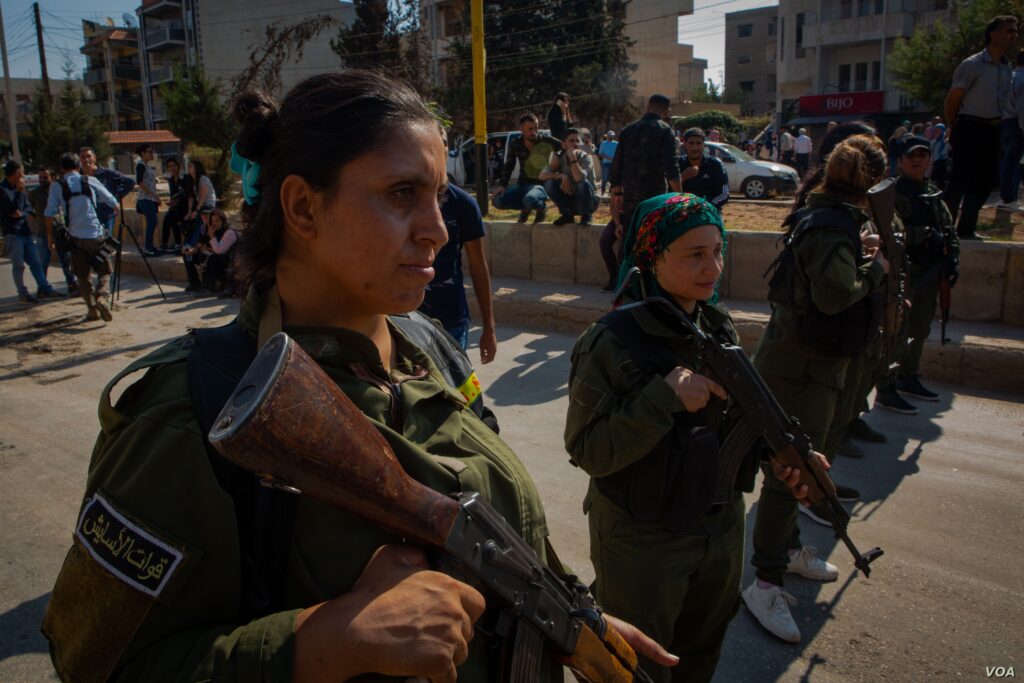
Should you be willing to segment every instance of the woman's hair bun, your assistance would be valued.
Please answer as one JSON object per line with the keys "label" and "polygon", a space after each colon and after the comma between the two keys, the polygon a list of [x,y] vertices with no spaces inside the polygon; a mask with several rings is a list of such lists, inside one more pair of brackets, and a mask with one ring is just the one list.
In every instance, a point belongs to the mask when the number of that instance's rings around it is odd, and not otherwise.
{"label": "woman's hair bun", "polygon": [[241,155],[255,162],[259,161],[270,144],[273,128],[279,117],[277,104],[271,96],[260,90],[251,90],[241,94],[234,100],[233,115],[241,127],[235,147]]}

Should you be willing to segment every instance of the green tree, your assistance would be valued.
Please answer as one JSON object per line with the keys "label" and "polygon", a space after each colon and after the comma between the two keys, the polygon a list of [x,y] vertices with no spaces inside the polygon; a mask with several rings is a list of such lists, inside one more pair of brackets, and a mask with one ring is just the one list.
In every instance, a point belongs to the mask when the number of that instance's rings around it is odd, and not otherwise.
{"label": "green tree", "polygon": [[672,125],[677,130],[685,130],[696,126],[704,130],[717,129],[727,136],[731,140],[736,140],[744,127],[741,121],[728,112],[717,110],[709,110],[681,117],[672,117]]}
{"label": "green tree", "polygon": [[420,4],[418,0],[391,2],[387,0],[353,0],[355,20],[351,25],[339,29],[337,37],[331,41],[332,50],[338,55],[342,66],[378,70],[406,81],[424,95],[430,95],[432,89],[429,74],[429,53],[425,37],[420,29]]}
{"label": "green tree", "polygon": [[201,67],[186,68],[182,64],[174,67],[174,79],[159,89],[165,104],[168,127],[187,144],[215,150],[216,163],[212,165],[207,164],[208,173],[219,196],[226,195],[234,180],[229,165],[230,148],[236,138],[238,129],[223,97],[223,88],[220,81],[211,81]]}
{"label": "green tree", "polygon": [[[557,92],[564,91],[570,95],[574,117],[585,122],[597,119],[610,128],[613,121],[623,121],[635,115],[633,72],[636,66],[628,62],[628,49],[631,43],[625,33],[625,13],[629,0],[546,0],[523,7],[508,3],[491,3],[485,6],[484,27],[487,55],[488,126],[494,130],[514,127],[519,114],[530,110],[543,119]],[[472,126],[472,50],[469,32],[470,12],[467,4],[460,31],[451,42],[441,97],[446,109],[454,113],[457,127],[467,130]]]}
{"label": "green tree", "polygon": [[88,111],[84,93],[71,84],[72,64],[65,64],[65,80],[56,98],[51,101],[47,98],[41,87],[34,94],[28,116],[30,135],[24,142],[26,162],[32,167],[45,166],[56,166],[61,155],[66,152],[76,152],[83,146],[93,147],[99,159],[110,157],[111,149],[106,135],[107,123],[105,119],[92,117]]}
{"label": "green tree", "polygon": [[985,24],[995,15],[1010,14],[1018,18],[1019,25],[1024,26],[1024,0],[951,0],[951,17],[949,21],[939,21],[928,27],[917,28],[909,39],[897,39],[887,65],[893,84],[933,110],[940,111],[952,80],[953,72],[963,59],[983,49]]}

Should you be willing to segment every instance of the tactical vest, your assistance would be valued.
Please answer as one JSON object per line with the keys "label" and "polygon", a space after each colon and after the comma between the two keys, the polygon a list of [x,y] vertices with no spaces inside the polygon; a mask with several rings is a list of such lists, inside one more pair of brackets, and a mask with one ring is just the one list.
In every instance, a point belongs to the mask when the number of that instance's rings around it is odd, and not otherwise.
{"label": "tactical vest", "polygon": [[859,266],[863,264],[860,229],[847,210],[825,207],[816,209],[802,209],[795,217],[796,227],[783,238],[784,248],[765,274],[770,275],[768,300],[774,305],[781,305],[797,312],[800,340],[813,350],[839,356],[854,356],[862,352],[878,335],[885,303],[880,293],[873,292],[835,315],[824,314],[812,301],[808,301],[805,309],[797,305],[795,294],[798,285],[810,292],[810,282],[797,266],[796,250],[805,235],[812,230],[819,229],[841,230],[849,240]]}
{"label": "tactical vest", "polygon": [[897,182],[896,207],[909,235],[911,231],[927,231],[925,235],[916,234],[914,239],[908,239],[906,254],[909,261],[916,266],[927,268],[943,261],[945,241],[943,212],[939,204],[942,201],[936,188],[935,194],[929,194],[926,189],[923,193],[920,185],[902,176]]}
{"label": "tactical vest", "polygon": [[[719,478],[719,435],[723,437],[729,432],[730,422],[717,430],[709,428],[706,411],[694,412],[682,411],[676,414],[674,428],[644,457],[615,473],[593,479],[598,491],[639,521],[664,524],[677,533],[700,532],[699,517],[701,513],[717,511],[721,506],[712,504]],[[639,369],[649,375],[664,376],[680,362],[663,340],[645,333],[629,310],[619,309],[607,314],[600,320],[625,348]],[[736,491],[752,492],[757,468],[757,458],[747,457],[736,479]],[[719,340],[730,344],[735,340],[723,338]]]}
{"label": "tactical vest", "polygon": [[[288,542],[291,536],[295,502],[294,495],[262,486],[256,476],[223,458],[208,441],[208,435],[218,415],[258,352],[256,339],[241,328],[237,320],[218,328],[193,330],[195,342],[187,362],[187,374],[190,394],[211,466],[220,485],[232,498],[237,522],[241,565],[240,619],[247,621],[272,613],[284,602],[281,593],[286,567]],[[470,407],[497,434],[498,426],[493,413],[485,406],[473,368],[464,350],[442,329],[420,313],[388,316],[416,345],[429,355],[448,383],[465,395],[467,382],[475,388],[474,399],[467,398]]]}

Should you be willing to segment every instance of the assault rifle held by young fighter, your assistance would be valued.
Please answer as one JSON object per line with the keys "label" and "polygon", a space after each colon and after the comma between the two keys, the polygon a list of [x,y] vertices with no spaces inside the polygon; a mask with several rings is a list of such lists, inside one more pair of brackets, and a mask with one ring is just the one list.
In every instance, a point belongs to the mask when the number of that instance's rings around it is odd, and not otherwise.
{"label": "assault rifle held by young fighter", "polygon": [[[681,335],[694,336],[700,357],[710,370],[708,374],[726,390],[733,402],[729,417],[738,421],[719,450],[721,460],[715,502],[728,501],[733,494],[737,474],[745,458],[761,439],[769,446],[774,468],[792,467],[800,470],[800,484],[808,487],[807,502],[829,520],[837,537],[846,545],[853,557],[855,565],[866,577],[870,575],[870,564],[884,553],[877,547],[862,554],[853,543],[847,532],[850,516],[837,498],[834,482],[812,454],[812,444],[795,419],[787,415],[740,346],[722,344],[702,331],[674,305],[662,297],[648,296],[643,301],[625,305],[648,307],[662,322],[675,328]],[[632,271],[625,282],[629,282],[634,275]]]}
{"label": "assault rifle held by young fighter", "polygon": [[228,460],[260,476],[269,486],[308,496],[357,515],[409,541],[439,552],[438,568],[472,584],[505,612],[497,623],[508,627],[506,637],[514,637],[510,682],[531,683],[540,679],[544,647],[583,680],[592,683],[645,683],[652,679],[640,669],[635,651],[603,617],[585,585],[559,577],[478,493],[466,492],[445,496],[408,477],[384,437],[298,344],[280,332],[265,344],[219,415],[209,436],[210,443]]}
{"label": "assault rifle held by young fighter", "polygon": [[883,372],[889,374],[896,371],[896,347],[902,322],[906,295],[905,254],[904,235],[896,230],[900,223],[895,223],[896,211],[896,179],[886,178],[868,190],[867,197],[872,219],[878,233],[882,250],[890,265],[889,272],[885,275],[884,294],[885,305],[882,323],[882,351],[881,355]]}

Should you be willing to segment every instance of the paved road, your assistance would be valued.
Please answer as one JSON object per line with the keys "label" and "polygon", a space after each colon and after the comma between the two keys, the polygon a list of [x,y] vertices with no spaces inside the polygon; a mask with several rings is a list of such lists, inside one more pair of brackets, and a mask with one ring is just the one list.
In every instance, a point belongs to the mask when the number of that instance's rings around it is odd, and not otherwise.
{"label": "paved road", "polygon": [[[853,506],[852,535],[863,548],[879,544],[886,552],[869,581],[853,575],[847,553],[824,528],[803,521],[804,537],[842,569],[840,581],[826,585],[795,578],[786,588],[800,600],[796,612],[805,640],[792,646],[768,636],[742,608],[731,626],[716,682],[808,681],[838,683],[857,681],[986,681],[985,666],[1012,666],[1024,676],[1024,610],[1021,605],[1024,468],[1020,455],[1024,425],[1024,397],[974,393],[962,387],[938,386],[944,398],[914,418],[872,414],[870,421],[890,434],[890,444],[869,447],[864,461],[840,460],[835,477],[861,490],[865,501]],[[68,545],[95,431],[98,389],[127,362],[193,325],[213,325],[231,317],[235,302],[188,299],[173,285],[165,304],[146,281],[127,278],[120,311],[112,324],[76,322],[84,311],[81,302],[56,302],[25,311],[15,304],[5,262],[0,262],[0,400],[5,416],[0,445],[0,682],[55,680],[38,627],[50,589]],[[506,437],[525,461],[543,495],[554,541],[566,561],[589,581],[588,540],[581,504],[587,479],[567,462],[561,443],[571,336],[502,328],[497,361],[479,370]]]}

